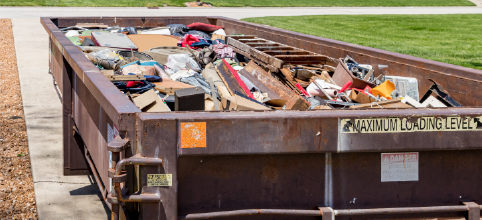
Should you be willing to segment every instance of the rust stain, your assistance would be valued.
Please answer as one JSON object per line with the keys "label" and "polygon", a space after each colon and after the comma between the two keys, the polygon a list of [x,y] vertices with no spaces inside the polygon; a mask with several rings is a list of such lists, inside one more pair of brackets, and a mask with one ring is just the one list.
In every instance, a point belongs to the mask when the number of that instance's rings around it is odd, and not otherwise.
{"label": "rust stain", "polygon": [[181,123],[181,148],[205,148],[206,146],[206,122],[188,122],[184,123]]}

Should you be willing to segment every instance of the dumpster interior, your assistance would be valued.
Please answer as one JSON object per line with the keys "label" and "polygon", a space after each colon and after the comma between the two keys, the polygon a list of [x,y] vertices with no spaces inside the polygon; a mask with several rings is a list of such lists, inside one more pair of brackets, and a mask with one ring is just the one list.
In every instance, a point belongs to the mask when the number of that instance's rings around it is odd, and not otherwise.
{"label": "dumpster interior", "polygon": [[[74,26],[60,29],[117,88],[143,112],[246,110],[317,109],[324,110],[328,109],[417,108],[462,107],[441,85],[432,79],[426,78],[431,85],[427,91],[419,91],[419,79],[386,74],[383,70],[377,73],[370,63],[359,63],[351,57],[331,57],[261,38],[255,35],[246,35],[242,33],[227,35],[222,26],[196,22],[188,25],[180,24],[172,24],[161,27],[149,27],[141,26],[129,27],[109,26],[102,23],[78,23]],[[378,65],[378,71],[389,66]]]}

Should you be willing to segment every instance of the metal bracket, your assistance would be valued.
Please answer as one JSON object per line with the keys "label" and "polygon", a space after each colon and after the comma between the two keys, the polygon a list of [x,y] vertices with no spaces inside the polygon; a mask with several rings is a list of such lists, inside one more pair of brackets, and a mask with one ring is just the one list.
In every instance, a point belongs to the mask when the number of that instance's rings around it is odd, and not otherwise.
{"label": "metal bracket", "polygon": [[335,219],[334,210],[330,207],[318,207],[318,208],[320,211],[322,215],[322,220],[333,220]]}
{"label": "metal bracket", "polygon": [[118,136],[115,138],[107,144],[107,147],[108,151],[115,152],[121,152],[125,150],[126,148],[130,146],[130,142],[128,138],[123,139],[119,136]]}
{"label": "metal bracket", "polygon": [[468,215],[466,216],[468,220],[479,220],[480,218],[480,206],[474,202],[468,201],[461,201],[461,203],[467,206],[468,210]]}

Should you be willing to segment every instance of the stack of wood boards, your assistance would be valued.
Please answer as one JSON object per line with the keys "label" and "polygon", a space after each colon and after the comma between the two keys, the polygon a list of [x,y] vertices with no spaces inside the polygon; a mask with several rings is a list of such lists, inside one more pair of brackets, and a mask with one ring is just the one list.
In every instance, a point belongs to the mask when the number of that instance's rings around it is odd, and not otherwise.
{"label": "stack of wood boards", "polygon": [[271,41],[257,37],[253,35],[231,35],[227,37],[227,44],[233,48],[234,52],[239,53],[250,59],[251,59],[273,72],[278,72],[286,64],[298,65],[307,64],[326,64],[330,59],[326,56],[301,49],[276,42]]}

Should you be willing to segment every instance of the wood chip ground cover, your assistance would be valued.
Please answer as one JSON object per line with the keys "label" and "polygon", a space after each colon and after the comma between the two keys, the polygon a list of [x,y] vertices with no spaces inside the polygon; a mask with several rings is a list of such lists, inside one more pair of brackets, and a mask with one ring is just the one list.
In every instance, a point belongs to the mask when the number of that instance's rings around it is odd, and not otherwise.
{"label": "wood chip ground cover", "polygon": [[0,19],[0,124],[0,219],[37,219],[35,198],[28,147],[26,128],[22,103],[18,72],[17,69],[16,57],[11,19]]}

